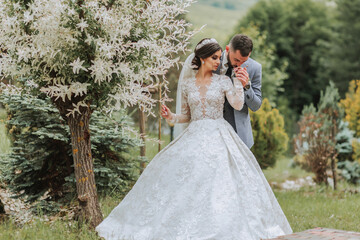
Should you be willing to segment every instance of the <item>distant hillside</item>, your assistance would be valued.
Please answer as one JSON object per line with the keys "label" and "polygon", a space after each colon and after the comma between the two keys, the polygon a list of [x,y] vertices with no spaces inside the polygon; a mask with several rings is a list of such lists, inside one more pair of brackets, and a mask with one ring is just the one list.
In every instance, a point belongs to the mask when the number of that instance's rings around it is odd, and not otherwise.
{"label": "distant hillside", "polygon": [[246,9],[253,5],[253,4],[257,2],[257,0],[247,0],[249,1],[243,0],[198,0],[197,3],[214,7],[219,8],[230,10],[239,10]]}
{"label": "distant hillside", "polygon": [[199,28],[206,24],[206,27],[191,40],[193,45],[205,37],[213,37],[217,39],[223,48],[227,44],[230,34],[232,34],[235,27],[241,17],[245,15],[248,9],[255,4],[258,0],[199,0],[189,8],[189,12],[186,18],[193,24],[194,28]]}

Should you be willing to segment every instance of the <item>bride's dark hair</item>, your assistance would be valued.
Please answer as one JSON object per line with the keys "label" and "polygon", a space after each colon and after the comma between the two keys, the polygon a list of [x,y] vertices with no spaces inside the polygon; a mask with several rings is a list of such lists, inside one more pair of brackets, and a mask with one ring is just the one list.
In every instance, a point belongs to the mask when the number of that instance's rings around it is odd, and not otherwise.
{"label": "bride's dark hair", "polygon": [[194,52],[195,56],[192,61],[192,65],[194,70],[198,70],[200,68],[201,64],[201,60],[200,58],[204,59],[209,57],[213,55],[216,52],[223,49],[221,47],[217,42],[211,42],[207,43],[200,47],[198,47],[203,41],[211,39],[209,38],[203,38],[196,46]]}

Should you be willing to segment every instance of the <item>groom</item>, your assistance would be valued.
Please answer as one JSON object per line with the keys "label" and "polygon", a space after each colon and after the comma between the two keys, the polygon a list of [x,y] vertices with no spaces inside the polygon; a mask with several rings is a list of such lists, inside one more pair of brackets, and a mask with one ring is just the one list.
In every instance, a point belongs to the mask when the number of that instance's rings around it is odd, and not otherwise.
{"label": "groom", "polygon": [[224,117],[231,125],[245,144],[250,148],[252,147],[254,143],[249,113],[249,108],[253,111],[257,111],[260,107],[262,103],[261,88],[261,80],[262,68],[261,64],[250,58],[253,47],[252,41],[248,36],[241,34],[237,34],[231,39],[230,43],[226,47],[226,51],[223,52],[220,65],[216,72],[217,74],[226,75],[232,79],[232,76],[238,78],[241,82],[244,88],[244,107],[239,111],[233,109],[227,100],[225,100],[224,107]]}

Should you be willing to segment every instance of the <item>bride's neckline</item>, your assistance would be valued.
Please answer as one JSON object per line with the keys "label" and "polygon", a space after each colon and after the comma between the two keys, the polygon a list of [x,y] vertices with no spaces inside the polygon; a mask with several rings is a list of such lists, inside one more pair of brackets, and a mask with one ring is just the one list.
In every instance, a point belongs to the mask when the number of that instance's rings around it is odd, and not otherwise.
{"label": "bride's neckline", "polygon": [[193,78],[194,82],[193,80],[194,85],[198,88],[204,87],[209,88],[207,87],[211,86],[214,81],[215,75],[218,75],[214,73],[213,73],[210,78],[210,81],[206,83],[208,84],[199,84],[197,83],[197,79],[195,75]]}
{"label": "bride's neckline", "polygon": [[194,80],[193,83],[195,87],[196,91],[199,95],[202,100],[203,104],[204,103],[204,99],[206,98],[208,91],[214,83],[215,81],[215,76],[213,76],[217,74],[212,74],[212,76],[210,78],[210,82],[206,83],[208,84],[198,85],[196,83],[196,76],[194,76]]}

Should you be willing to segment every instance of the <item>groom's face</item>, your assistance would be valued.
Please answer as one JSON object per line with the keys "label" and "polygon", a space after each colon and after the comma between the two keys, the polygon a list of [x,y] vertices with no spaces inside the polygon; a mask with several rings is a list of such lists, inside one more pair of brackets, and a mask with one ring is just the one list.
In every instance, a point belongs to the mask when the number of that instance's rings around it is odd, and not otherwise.
{"label": "groom's face", "polygon": [[227,55],[228,57],[228,61],[233,68],[239,67],[240,66],[246,61],[247,61],[251,54],[251,51],[248,56],[242,56],[240,52],[240,50],[233,50],[228,46],[226,46]]}

